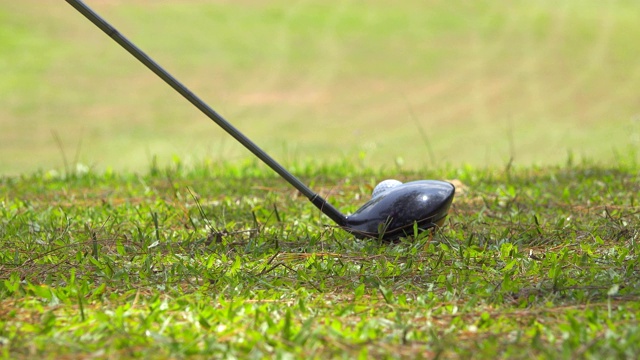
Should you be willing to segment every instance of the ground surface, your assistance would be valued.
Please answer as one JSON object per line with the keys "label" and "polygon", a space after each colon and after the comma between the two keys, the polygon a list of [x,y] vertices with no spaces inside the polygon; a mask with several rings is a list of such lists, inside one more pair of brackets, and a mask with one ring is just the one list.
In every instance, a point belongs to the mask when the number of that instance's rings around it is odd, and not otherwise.
{"label": "ground surface", "polygon": [[[45,174],[3,179],[0,188],[0,353],[9,358],[128,358],[237,357],[374,358],[400,357],[417,358],[634,358],[640,351],[639,213],[637,205],[640,181],[638,165],[619,163],[609,167],[567,165],[562,167],[493,170],[440,169],[436,172],[456,181],[459,190],[446,228],[431,237],[424,234],[392,244],[357,240],[332,226],[316,209],[271,174],[250,163],[239,166],[202,165],[195,169],[151,169],[148,175],[74,173],[65,178]],[[346,165],[325,168],[314,164],[296,169],[339,208],[348,213],[363,204],[380,174]],[[394,173],[403,180],[421,178],[424,174]]]}

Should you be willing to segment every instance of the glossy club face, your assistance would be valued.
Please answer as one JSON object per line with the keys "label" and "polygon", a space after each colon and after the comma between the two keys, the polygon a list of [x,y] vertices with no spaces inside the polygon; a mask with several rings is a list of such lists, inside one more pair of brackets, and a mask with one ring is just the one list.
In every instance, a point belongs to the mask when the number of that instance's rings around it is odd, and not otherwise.
{"label": "glossy club face", "polygon": [[448,182],[432,180],[422,180],[395,185],[378,194],[354,213],[348,216],[345,228],[359,238],[371,237],[387,240],[393,240],[403,236],[410,236],[414,234],[414,223],[418,224],[418,228],[422,231],[442,225],[454,197],[455,187]]}

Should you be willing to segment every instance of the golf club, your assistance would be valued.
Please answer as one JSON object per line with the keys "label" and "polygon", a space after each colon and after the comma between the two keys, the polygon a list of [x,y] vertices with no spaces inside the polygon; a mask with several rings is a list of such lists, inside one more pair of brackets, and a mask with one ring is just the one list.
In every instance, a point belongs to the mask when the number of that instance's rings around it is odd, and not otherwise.
{"label": "golf club", "polygon": [[261,149],[159,65],[80,0],[65,0],[73,7],[190,102],[305,196],[322,212],[341,228],[359,238],[377,238],[385,240],[393,240],[403,236],[413,236],[416,230],[422,232],[442,225],[453,200],[455,192],[454,186],[448,182],[433,180],[414,181],[402,184],[398,181],[384,181],[377,186],[372,199],[366,203],[354,213],[348,216],[343,214],[304,184]]}

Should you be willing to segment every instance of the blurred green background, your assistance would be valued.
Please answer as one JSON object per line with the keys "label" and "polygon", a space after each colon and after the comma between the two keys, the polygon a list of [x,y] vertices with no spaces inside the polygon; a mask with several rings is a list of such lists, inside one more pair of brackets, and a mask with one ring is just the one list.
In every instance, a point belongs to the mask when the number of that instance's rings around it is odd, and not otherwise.
{"label": "blurred green background", "polygon": [[[415,169],[445,165],[502,166],[510,161],[522,166],[564,163],[570,158],[585,159],[605,164],[621,156],[637,158],[640,145],[640,1],[567,0],[563,1],[320,1],[86,0],[89,5],[283,165],[313,159],[324,163],[345,159],[377,168],[401,167]],[[0,0],[0,175],[64,168],[64,159],[96,168],[146,172],[154,156],[161,165],[178,158],[187,163],[211,160],[239,161],[252,156],[232,139],[62,0]]]}

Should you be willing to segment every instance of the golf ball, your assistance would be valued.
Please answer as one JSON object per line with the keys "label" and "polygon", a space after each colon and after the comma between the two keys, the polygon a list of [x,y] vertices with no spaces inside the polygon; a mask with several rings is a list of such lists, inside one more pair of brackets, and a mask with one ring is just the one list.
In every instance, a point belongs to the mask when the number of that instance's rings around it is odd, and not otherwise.
{"label": "golf ball", "polygon": [[372,198],[374,198],[387,191],[392,188],[402,184],[403,183],[399,181],[394,179],[386,179],[388,180],[384,180],[376,185],[374,189],[372,194]]}

